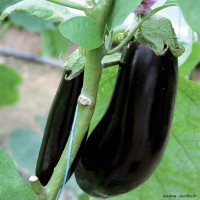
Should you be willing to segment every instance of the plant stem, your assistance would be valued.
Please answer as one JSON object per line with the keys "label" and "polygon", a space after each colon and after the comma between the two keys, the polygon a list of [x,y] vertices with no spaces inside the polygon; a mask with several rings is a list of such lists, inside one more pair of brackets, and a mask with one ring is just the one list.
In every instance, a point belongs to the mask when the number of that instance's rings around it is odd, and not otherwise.
{"label": "plant stem", "polygon": [[[76,123],[74,133],[74,141],[71,156],[70,167],[75,157],[89,127],[90,122],[93,115],[96,102],[98,87],[102,72],[102,68],[101,61],[102,60],[104,51],[103,46],[96,49],[85,51],[85,60],[84,77],[84,81],[82,90],[81,95],[82,95],[90,99],[91,104],[87,105],[83,105],[78,102],[78,111]],[[68,141],[60,159],[49,182],[46,187],[47,195],[47,200],[55,200],[56,197],[62,184],[65,172],[67,156],[68,154],[69,141]],[[103,33],[105,28],[108,15],[111,12],[113,0],[102,0],[97,3],[94,7],[90,9],[90,11],[86,13],[95,20],[101,31],[102,37],[104,37]]]}
{"label": "plant stem", "polygon": [[[82,95],[87,96],[91,101],[92,102],[90,106],[86,106],[82,105],[79,102],[78,107],[78,113],[77,118],[74,135],[74,140],[72,152],[71,156],[71,160],[70,165],[74,159],[75,158],[78,151],[81,143],[84,137],[89,125],[89,123],[92,117],[96,100],[97,93],[96,91],[98,87],[99,82],[101,75],[102,70],[101,63],[102,54],[102,50],[103,49],[99,48],[98,49],[86,52],[86,60],[84,74],[84,85],[82,91]],[[67,144],[63,152],[58,164],[54,170],[54,172],[47,186],[47,190],[48,200],[54,200],[56,197],[62,183],[65,172],[68,148],[69,146],[69,142],[67,142]],[[93,74],[93,76],[90,75]]]}
{"label": "plant stem", "polygon": [[73,1],[63,0],[47,0],[49,1],[60,5],[75,9],[80,10],[85,12],[87,9],[87,8],[82,5],[81,5],[77,3],[71,2]]}
{"label": "plant stem", "polygon": [[45,189],[41,184],[38,178],[39,177],[33,176],[32,175],[29,179],[31,185],[36,194],[38,195],[39,199],[44,200],[46,199],[46,196]]}
{"label": "plant stem", "polygon": [[156,8],[151,11],[146,15],[145,15],[135,28],[131,31],[123,41],[116,47],[106,52],[105,55],[110,55],[117,52],[117,51],[121,50],[124,46],[125,45],[131,40],[136,32],[148,18],[157,12],[167,7],[176,6],[178,5],[176,3],[172,3],[170,4],[166,4],[162,6]]}

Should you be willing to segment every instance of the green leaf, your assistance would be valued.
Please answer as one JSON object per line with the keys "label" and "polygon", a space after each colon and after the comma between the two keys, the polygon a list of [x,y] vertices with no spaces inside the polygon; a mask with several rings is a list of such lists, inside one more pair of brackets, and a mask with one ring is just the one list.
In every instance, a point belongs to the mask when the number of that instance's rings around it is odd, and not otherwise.
{"label": "green leaf", "polygon": [[107,51],[111,49],[113,41],[113,31],[109,31],[108,35],[105,35],[105,43],[104,41],[105,50]]}
{"label": "green leaf", "polygon": [[2,13],[5,8],[9,6],[19,2],[20,1],[22,0],[2,0],[4,1],[0,1],[0,13]]}
{"label": "green leaf", "polygon": [[[67,80],[70,80],[74,78],[80,74],[84,69],[85,61],[85,57],[80,53],[79,49],[77,49],[69,56],[68,57],[65,63],[65,68],[69,71],[71,71],[70,75],[68,75]],[[115,53],[111,55],[108,55],[104,56],[101,63],[102,63],[103,68],[114,66],[119,64],[121,57],[121,53]]]}
{"label": "green leaf", "polygon": [[79,197],[79,200],[89,200],[90,198],[85,192],[83,195],[82,193]]}
{"label": "green leaf", "polygon": [[85,62],[85,58],[81,53],[79,49],[75,50],[72,54],[68,56],[65,62],[65,64],[64,64],[67,71],[71,71],[69,75],[67,75],[69,76],[65,78],[68,80],[70,80],[74,78],[80,74],[84,69]]}
{"label": "green leaf", "polygon": [[108,21],[108,25],[109,29],[112,29],[119,25],[121,25],[125,20],[131,12],[132,11],[138,7],[142,1],[143,0],[125,0],[127,1],[121,0],[114,0],[112,13],[111,13],[110,17]]}
{"label": "green leaf", "polygon": [[23,27],[23,28],[31,30],[31,31],[40,32],[44,31],[46,29],[54,28],[54,26],[53,21],[46,21],[37,17],[31,15],[22,11],[16,11],[18,12],[14,13],[11,14],[9,19],[11,20],[13,24]]}
{"label": "green leaf", "polygon": [[[136,40],[148,46],[158,55],[163,55],[167,50],[169,48],[173,55],[177,57],[181,55],[184,51],[184,49],[183,45],[178,42],[176,35],[173,28],[170,20],[166,18],[162,17],[158,15],[153,15],[144,22],[139,30],[136,35]],[[151,24],[151,26],[148,25]]]}
{"label": "green leaf", "polygon": [[41,18],[45,20],[49,20],[64,21],[72,17],[72,16],[66,7],[58,5],[54,3],[49,2],[45,0],[41,0],[37,1],[33,0],[23,0],[5,9],[0,18],[2,20],[13,12],[16,11],[25,11],[34,16]]}
{"label": "green leaf", "polygon": [[[137,188],[125,194],[110,198],[110,200],[128,200],[133,199],[138,200],[142,200],[169,199],[162,196],[166,195],[176,195],[177,199],[180,194],[185,195],[189,194],[192,195],[196,195],[194,199],[200,199],[199,181],[200,171],[200,149],[199,145],[200,137],[200,91],[200,84],[188,80],[180,76],[179,81],[178,91],[176,101],[173,124],[168,144],[163,158],[161,162],[156,170],[150,178],[143,184]],[[91,197],[90,200],[95,200],[96,198]],[[185,198],[178,198],[180,199],[189,199],[185,197]]]}
{"label": "green leaf", "polygon": [[13,130],[8,140],[9,150],[11,156],[15,163],[17,167],[18,168],[26,172],[31,175],[35,174],[35,169],[41,143],[41,138],[38,133],[37,133],[33,130],[26,128],[15,128],[17,129]]}
{"label": "green leaf", "polygon": [[188,58],[187,59],[180,67],[179,75],[180,74],[182,76],[188,76],[200,61],[200,44],[198,42],[194,42],[192,46],[192,51]]}
{"label": "green leaf", "polygon": [[191,53],[192,49],[192,46],[193,42],[192,41],[190,42],[182,42],[182,43],[184,47],[185,51],[179,58],[178,56],[178,60],[179,66],[183,64],[187,59]]}
{"label": "green leaf", "polygon": [[109,104],[112,93],[115,83],[118,67],[117,66],[113,66],[113,67],[106,68],[103,72],[100,82],[99,89],[98,88],[97,102],[95,107],[95,111],[90,124],[90,132],[91,132],[98,122],[103,116],[105,112],[107,107]]}
{"label": "green leaf", "polygon": [[105,68],[108,67],[118,65],[121,59],[121,53],[115,53],[113,54],[104,56],[101,62],[103,67]]}
{"label": "green leaf", "polygon": [[19,93],[17,87],[22,81],[22,79],[20,75],[14,70],[5,65],[0,64],[0,107],[6,105],[16,103],[19,98]]}
{"label": "green leaf", "polygon": [[42,48],[42,55],[49,56],[60,56],[62,52],[63,53],[67,52],[67,51],[69,47],[70,42],[65,38],[64,37],[60,32],[58,28],[59,27],[54,27],[56,28],[46,30],[42,32],[41,36]]}
{"label": "green leaf", "polygon": [[100,35],[100,30],[96,23],[92,18],[84,16],[78,16],[73,18],[72,18],[64,22],[60,25],[60,30],[63,35],[68,39],[75,43],[84,49],[89,50],[94,49],[100,47],[103,43],[103,41]]}
{"label": "green leaf", "polygon": [[200,33],[199,16],[198,18],[199,14],[200,8],[200,1],[194,0],[178,0],[179,5],[182,11],[184,17],[187,22],[191,27],[194,31],[195,30],[199,35]]}
{"label": "green leaf", "polygon": [[5,152],[0,148],[0,194],[1,199],[10,200],[38,200],[37,196],[36,195],[30,187],[22,178],[17,171],[14,165],[14,164]]}

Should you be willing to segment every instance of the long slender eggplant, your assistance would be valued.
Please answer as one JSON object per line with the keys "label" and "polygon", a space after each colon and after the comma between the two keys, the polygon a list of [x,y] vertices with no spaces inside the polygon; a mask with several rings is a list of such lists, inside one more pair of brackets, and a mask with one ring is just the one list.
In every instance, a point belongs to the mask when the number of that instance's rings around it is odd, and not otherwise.
{"label": "long slender eggplant", "polygon": [[[38,158],[36,169],[36,174],[43,185],[47,184],[52,174],[55,167],[59,160],[63,150],[69,137],[72,125],[78,98],[79,94],[80,94],[83,82],[83,73],[78,76],[70,81],[64,80],[67,73],[65,69],[64,71],[57,91],[56,96],[55,96],[49,113],[41,146]],[[69,178],[73,172],[76,164],[78,160],[78,155],[75,160],[72,164],[68,177]]]}
{"label": "long slender eggplant", "polygon": [[177,65],[177,60],[168,49],[164,56],[158,56],[148,47],[133,41],[131,42],[123,49],[121,62],[116,83],[111,101],[105,114],[90,135],[81,153],[81,157],[75,171],[75,174],[78,185],[87,193],[93,196],[104,198],[124,193],[138,186],[151,176],[152,172],[155,170],[161,159],[168,139],[173,113],[177,84],[177,76],[178,72]]}

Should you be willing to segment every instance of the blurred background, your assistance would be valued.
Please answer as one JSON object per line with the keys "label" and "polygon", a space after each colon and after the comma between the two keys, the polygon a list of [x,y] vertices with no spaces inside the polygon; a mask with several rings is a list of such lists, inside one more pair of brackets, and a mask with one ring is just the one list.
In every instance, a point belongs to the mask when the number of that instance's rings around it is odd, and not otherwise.
{"label": "blurred background", "polygon": [[[34,174],[34,170],[41,141],[46,121],[51,104],[59,84],[63,69],[65,60],[67,56],[77,48],[60,34],[57,23],[53,21],[45,21],[22,12],[17,12],[12,14],[3,22],[0,21],[0,67],[0,99],[0,146],[6,150],[14,161],[18,169],[27,181],[29,176]],[[180,40],[184,42],[187,52],[180,58],[179,62],[183,63],[191,51],[191,42],[196,35],[192,31],[185,21],[179,8],[168,8],[159,13],[170,19]],[[63,196],[67,199],[73,200],[80,199],[85,199],[89,198],[76,186],[73,176]],[[21,0],[4,0],[0,2],[0,14],[8,6],[20,1]],[[200,81],[199,70],[197,67],[192,76],[192,80]],[[133,15],[129,15],[123,26],[129,24],[133,18]],[[159,0],[155,7],[162,4],[165,0]],[[106,107],[109,97],[105,98],[105,105],[101,109]],[[5,81],[9,83],[9,87],[5,89]],[[116,76],[112,76],[112,83],[113,85]]]}
{"label": "blurred background", "polygon": [[[51,104],[59,84],[63,70],[64,64],[64,60],[76,47],[61,35],[58,29],[58,24],[52,21],[45,21],[23,12],[17,12],[12,14],[3,22],[0,21],[0,104],[0,147],[4,148],[12,159],[20,172],[27,181],[29,176],[35,174],[35,167],[38,154],[46,121]],[[0,14],[8,6],[20,1],[18,0],[4,0],[0,2]],[[74,186],[72,181],[72,189],[68,190],[63,196],[70,195],[71,200],[76,199],[77,191],[80,189],[75,189],[76,193],[72,192]]]}

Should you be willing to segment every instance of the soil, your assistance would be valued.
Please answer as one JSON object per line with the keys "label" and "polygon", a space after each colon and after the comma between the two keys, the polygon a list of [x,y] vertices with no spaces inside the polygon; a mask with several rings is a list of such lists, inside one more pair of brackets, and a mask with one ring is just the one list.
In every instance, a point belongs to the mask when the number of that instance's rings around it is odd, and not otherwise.
{"label": "soil", "polygon": [[[23,79],[23,83],[19,87],[20,95],[20,99],[16,104],[3,107],[0,110],[0,134],[6,135],[10,133],[14,128],[19,127],[31,128],[36,130],[41,131],[38,125],[35,121],[35,116],[39,115],[45,119],[47,118],[48,112],[59,83],[62,73],[62,69],[54,68],[48,65],[38,64],[39,63],[28,62],[24,60],[18,59],[14,57],[6,56],[0,54],[0,63],[3,63],[10,67],[14,68],[21,75]],[[14,49],[36,54],[40,54],[40,38],[39,34],[20,29],[16,29],[12,28],[6,34],[0,41],[0,44],[3,45],[8,46]]]}
{"label": "soil", "polygon": [[0,132],[7,134],[9,134],[14,128],[19,127],[23,127],[35,129],[39,128],[36,123],[34,118],[37,114],[46,119],[48,114],[49,109],[54,96],[58,86],[60,77],[61,77],[62,71],[61,69],[52,68],[52,67],[28,62],[11,57],[4,57],[4,63],[8,66],[12,67],[21,75],[23,79],[23,83],[19,87],[20,95],[20,99],[16,104],[12,105],[6,106],[0,109]]}
{"label": "soil", "polygon": [[29,52],[35,54],[39,54],[41,50],[40,41],[40,37],[39,33],[37,33],[29,31],[19,28],[10,28],[3,37],[3,38],[0,39],[0,44],[3,45],[11,47],[14,49],[23,51],[25,52]]}

